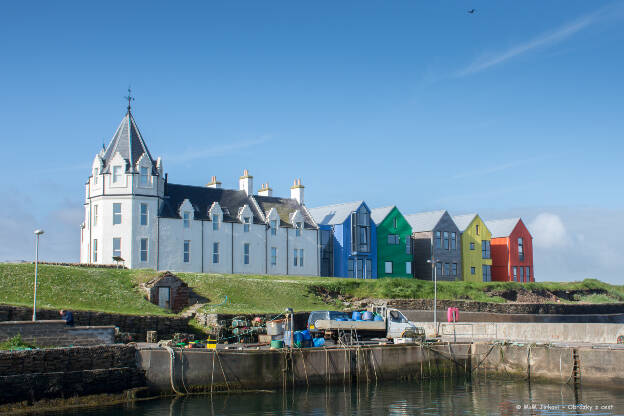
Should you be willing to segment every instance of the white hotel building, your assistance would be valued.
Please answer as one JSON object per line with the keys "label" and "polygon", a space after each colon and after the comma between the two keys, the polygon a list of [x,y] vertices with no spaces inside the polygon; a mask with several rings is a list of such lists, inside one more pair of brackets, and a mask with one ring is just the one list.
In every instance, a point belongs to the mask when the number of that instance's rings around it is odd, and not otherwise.
{"label": "white hotel building", "polygon": [[153,159],[137,127],[129,107],[110,144],[94,157],[91,174],[85,186],[85,220],[81,227],[81,263],[100,264],[113,264],[113,257],[121,257],[127,267],[188,272],[309,275],[319,275],[318,226],[304,205],[304,188],[299,179],[291,189],[291,198],[273,197],[268,184],[264,184],[255,196],[253,192],[253,178],[246,170],[239,180],[239,190],[223,189],[215,177],[205,187],[171,184],[164,173],[162,158]]}

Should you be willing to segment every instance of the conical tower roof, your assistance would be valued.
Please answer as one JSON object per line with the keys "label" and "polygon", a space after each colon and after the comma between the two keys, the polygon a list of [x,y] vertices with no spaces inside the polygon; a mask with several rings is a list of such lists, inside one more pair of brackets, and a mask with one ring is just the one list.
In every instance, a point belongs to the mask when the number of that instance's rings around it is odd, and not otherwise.
{"label": "conical tower roof", "polygon": [[114,135],[112,140],[102,154],[102,158],[104,165],[103,171],[108,173],[110,166],[110,162],[116,153],[117,153],[128,162],[128,168],[130,172],[136,168],[136,162],[145,154],[150,159],[154,173],[156,172],[156,164],[149,151],[141,135],[129,108],[127,112],[122,120]]}

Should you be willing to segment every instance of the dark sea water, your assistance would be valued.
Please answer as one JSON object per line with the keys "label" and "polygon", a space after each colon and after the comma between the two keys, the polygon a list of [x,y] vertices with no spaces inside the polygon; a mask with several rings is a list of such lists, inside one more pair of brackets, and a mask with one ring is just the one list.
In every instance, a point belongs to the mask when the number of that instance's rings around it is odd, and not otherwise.
{"label": "dark sea water", "polygon": [[392,382],[355,386],[342,386],[303,388],[285,393],[281,391],[262,393],[200,395],[138,402],[132,404],[50,413],[56,415],[121,416],[218,415],[532,415],[624,415],[624,390],[613,390],[606,388],[580,388],[575,391],[571,386],[494,380],[468,381],[447,379],[438,381],[410,382]]}

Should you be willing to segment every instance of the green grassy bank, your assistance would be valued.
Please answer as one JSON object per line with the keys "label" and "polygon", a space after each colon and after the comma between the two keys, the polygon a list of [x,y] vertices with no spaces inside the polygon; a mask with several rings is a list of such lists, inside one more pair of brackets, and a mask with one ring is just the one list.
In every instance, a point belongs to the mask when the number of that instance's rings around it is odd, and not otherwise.
{"label": "green grassy bank", "polygon": [[[339,309],[343,306],[338,300],[339,295],[345,298],[433,298],[433,283],[411,279],[398,279],[360,280],[335,278],[284,276],[227,275],[178,273],[180,277],[187,282],[194,292],[209,300],[203,310],[222,313],[279,313],[287,306],[299,311],[306,311],[318,309]],[[157,275],[154,271],[140,270],[104,269],[46,265],[39,265],[38,306],[44,308],[104,311],[131,314],[168,314],[163,310],[147,301],[139,290],[138,285]],[[584,302],[591,303],[624,302],[624,286],[615,286],[592,279],[587,279],[581,282],[561,283],[533,283],[529,284],[505,283],[438,282],[438,298],[469,300],[484,302],[505,302],[516,295],[519,301],[535,299],[536,302]],[[33,264],[0,264],[0,303],[5,304],[32,306],[34,270]]]}

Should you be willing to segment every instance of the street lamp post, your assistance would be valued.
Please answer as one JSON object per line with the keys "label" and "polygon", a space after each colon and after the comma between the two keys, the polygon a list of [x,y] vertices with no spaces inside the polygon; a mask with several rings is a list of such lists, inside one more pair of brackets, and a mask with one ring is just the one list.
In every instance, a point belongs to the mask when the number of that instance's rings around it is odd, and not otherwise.
{"label": "street lamp post", "polygon": [[33,306],[33,310],[32,321],[36,321],[36,302],[37,288],[38,266],[38,255],[39,237],[45,232],[41,229],[36,229],[34,233],[36,237],[35,258],[35,272],[34,289]]}
{"label": "street lamp post", "polygon": [[437,338],[438,331],[437,330],[437,266],[437,262],[433,260],[433,257],[432,259],[428,259],[427,262],[431,264],[434,270],[434,310],[433,314],[434,330],[434,334]]}

